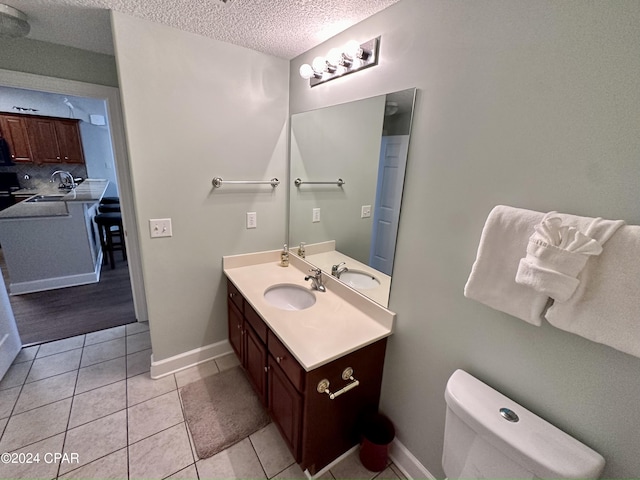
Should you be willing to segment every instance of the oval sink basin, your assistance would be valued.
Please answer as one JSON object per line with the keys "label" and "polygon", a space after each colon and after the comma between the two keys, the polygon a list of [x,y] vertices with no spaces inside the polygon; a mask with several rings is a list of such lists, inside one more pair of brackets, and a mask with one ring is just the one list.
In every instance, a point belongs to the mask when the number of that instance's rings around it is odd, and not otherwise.
{"label": "oval sink basin", "polygon": [[271,305],[281,309],[293,311],[306,309],[314,305],[316,301],[315,295],[306,288],[297,285],[289,284],[279,284],[268,288],[264,293],[264,297]]}
{"label": "oval sink basin", "polygon": [[65,194],[57,195],[53,194],[55,195],[36,195],[24,201],[27,202],[53,202],[60,201],[67,195]]}
{"label": "oval sink basin", "polygon": [[380,286],[380,282],[377,278],[366,272],[357,270],[348,270],[341,273],[339,279],[348,285],[354,288],[359,289],[371,289]]}

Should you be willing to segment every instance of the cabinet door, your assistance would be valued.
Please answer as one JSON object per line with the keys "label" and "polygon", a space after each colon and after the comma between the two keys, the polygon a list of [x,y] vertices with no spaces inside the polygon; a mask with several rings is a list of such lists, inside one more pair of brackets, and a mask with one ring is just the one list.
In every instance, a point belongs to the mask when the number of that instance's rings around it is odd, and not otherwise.
{"label": "cabinet door", "polygon": [[244,352],[243,341],[244,337],[243,332],[243,319],[242,315],[230,299],[228,302],[228,327],[229,341],[236,354],[240,360],[241,363],[244,363],[243,352]]}
{"label": "cabinet door", "polygon": [[56,120],[55,125],[57,139],[62,163],[84,163],[84,159],[79,128],[77,120]]}
{"label": "cabinet door", "polygon": [[26,122],[24,118],[8,115],[2,115],[0,118],[0,131],[9,144],[11,151],[11,157],[14,162],[32,162],[32,154],[29,142]]}
{"label": "cabinet door", "polygon": [[43,118],[29,118],[27,123],[34,161],[36,163],[61,163],[61,159],[57,139],[55,124],[54,120]]}
{"label": "cabinet door", "polygon": [[259,396],[262,403],[267,406],[267,352],[265,345],[261,340],[252,327],[245,322],[245,368],[248,373],[249,378]]}
{"label": "cabinet door", "polygon": [[300,449],[301,427],[303,408],[303,399],[302,394],[298,393],[271,355],[268,355],[268,399],[269,409],[278,427],[289,446],[297,462],[301,460]]}

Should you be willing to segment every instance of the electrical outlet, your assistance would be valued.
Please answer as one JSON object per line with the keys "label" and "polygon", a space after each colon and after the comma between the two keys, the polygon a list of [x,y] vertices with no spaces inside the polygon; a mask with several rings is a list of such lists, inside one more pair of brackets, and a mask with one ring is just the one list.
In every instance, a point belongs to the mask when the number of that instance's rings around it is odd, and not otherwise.
{"label": "electrical outlet", "polygon": [[246,228],[249,229],[253,229],[257,228],[257,216],[256,212],[247,212],[246,215]]}
{"label": "electrical outlet", "polygon": [[312,211],[312,221],[313,223],[317,223],[320,222],[320,208],[313,208]]}
{"label": "electrical outlet", "polygon": [[172,226],[170,217],[163,219],[150,219],[149,222],[150,234],[151,238],[166,237],[172,237]]}
{"label": "electrical outlet", "polygon": [[371,216],[371,205],[365,205],[361,207],[361,218],[370,218]]}

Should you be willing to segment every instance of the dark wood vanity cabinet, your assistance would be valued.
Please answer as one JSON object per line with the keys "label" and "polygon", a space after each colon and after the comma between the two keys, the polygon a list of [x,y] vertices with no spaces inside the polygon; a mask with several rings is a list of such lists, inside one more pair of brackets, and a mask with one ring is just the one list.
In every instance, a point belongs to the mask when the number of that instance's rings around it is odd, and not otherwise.
{"label": "dark wood vanity cabinet", "polygon": [[[252,385],[267,409],[300,466],[314,474],[360,441],[361,421],[369,415],[377,412],[379,400],[386,343],[386,339],[377,341],[310,371],[306,371],[242,296],[236,287],[229,280],[228,284],[229,340],[240,360]],[[354,381],[342,378],[346,368],[353,369],[352,377],[360,382],[358,386],[331,399],[329,393],[318,393],[318,383],[328,379],[330,392],[335,393]]]}
{"label": "dark wood vanity cabinet", "polygon": [[27,125],[27,120],[23,116],[4,114],[0,114],[0,134],[8,143],[10,148],[12,161],[18,163],[29,163],[33,161],[31,149],[28,136]]}

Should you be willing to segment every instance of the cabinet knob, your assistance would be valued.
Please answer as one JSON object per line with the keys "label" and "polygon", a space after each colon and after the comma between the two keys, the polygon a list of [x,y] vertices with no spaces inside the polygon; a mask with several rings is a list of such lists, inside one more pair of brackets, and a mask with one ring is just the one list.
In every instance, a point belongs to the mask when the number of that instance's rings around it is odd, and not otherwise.
{"label": "cabinet knob", "polygon": [[265,373],[268,373],[269,368],[270,368],[269,366],[265,366],[264,369]]}
{"label": "cabinet knob", "polygon": [[232,292],[230,294],[229,292],[229,297],[232,298],[236,295]]}
{"label": "cabinet knob", "polygon": [[60,157],[58,156],[55,158],[58,160],[60,160]]}
{"label": "cabinet knob", "polygon": [[277,363],[280,364],[281,362],[282,361],[286,358],[284,357],[277,356],[276,359]]}
{"label": "cabinet knob", "polygon": [[65,160],[68,160],[69,157],[65,156]]}

